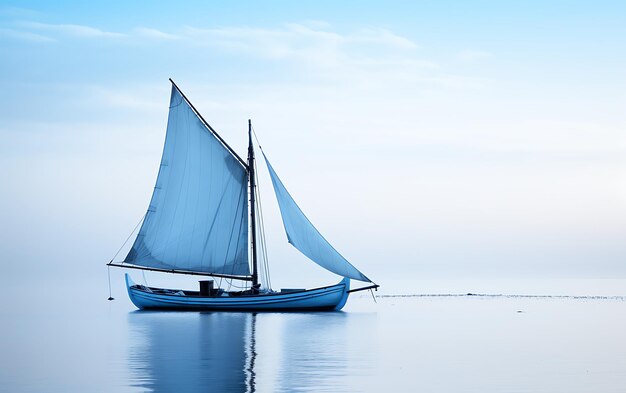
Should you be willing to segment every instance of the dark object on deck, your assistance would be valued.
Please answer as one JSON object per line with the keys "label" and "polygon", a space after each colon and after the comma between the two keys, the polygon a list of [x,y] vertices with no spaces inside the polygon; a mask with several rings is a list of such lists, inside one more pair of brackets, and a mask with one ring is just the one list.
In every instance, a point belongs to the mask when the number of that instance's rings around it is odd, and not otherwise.
{"label": "dark object on deck", "polygon": [[472,293],[468,293],[465,295],[470,296],[476,296],[476,295]]}
{"label": "dark object on deck", "polygon": [[207,296],[212,296],[215,294],[214,285],[214,281],[212,280],[201,280],[200,282],[199,280],[200,288],[200,296],[206,297]]}

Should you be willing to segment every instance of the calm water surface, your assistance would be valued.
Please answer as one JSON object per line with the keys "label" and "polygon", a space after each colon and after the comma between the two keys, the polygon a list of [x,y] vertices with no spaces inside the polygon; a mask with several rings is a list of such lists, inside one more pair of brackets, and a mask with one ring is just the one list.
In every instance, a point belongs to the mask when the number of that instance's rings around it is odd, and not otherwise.
{"label": "calm water surface", "polygon": [[3,303],[0,361],[0,390],[4,392],[249,392],[518,392],[626,392],[626,301],[621,297],[564,297],[447,296],[379,297],[375,304],[369,294],[351,297],[344,312],[326,313],[248,313],[148,312],[136,311],[122,292],[114,302],[107,302],[101,291],[78,284],[83,297],[76,297],[76,292],[60,289],[57,282],[45,302],[24,289],[13,288],[13,302]]}

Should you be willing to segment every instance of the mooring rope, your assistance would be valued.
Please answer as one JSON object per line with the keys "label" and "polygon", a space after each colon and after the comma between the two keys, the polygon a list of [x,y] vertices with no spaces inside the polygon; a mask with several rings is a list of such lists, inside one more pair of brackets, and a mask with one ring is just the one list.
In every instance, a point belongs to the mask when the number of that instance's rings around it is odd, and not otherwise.
{"label": "mooring rope", "polygon": [[111,301],[115,299],[112,296],[111,282],[110,273],[110,266],[107,266],[108,279],[109,295],[109,296],[108,300]]}

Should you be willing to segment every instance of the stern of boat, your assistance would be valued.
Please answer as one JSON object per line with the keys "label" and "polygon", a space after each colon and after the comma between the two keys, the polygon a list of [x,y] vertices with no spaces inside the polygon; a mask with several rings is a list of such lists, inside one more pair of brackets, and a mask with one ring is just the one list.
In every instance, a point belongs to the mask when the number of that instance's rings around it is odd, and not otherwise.
{"label": "stern of boat", "polygon": [[131,301],[137,308],[142,309],[144,308],[142,304],[134,297],[133,290],[130,288],[135,285],[136,285],[128,273],[125,273],[125,280],[129,297]]}

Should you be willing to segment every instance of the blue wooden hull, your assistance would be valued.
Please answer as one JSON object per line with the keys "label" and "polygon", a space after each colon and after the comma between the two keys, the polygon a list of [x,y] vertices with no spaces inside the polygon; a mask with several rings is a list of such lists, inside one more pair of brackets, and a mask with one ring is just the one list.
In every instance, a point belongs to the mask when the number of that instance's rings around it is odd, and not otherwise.
{"label": "blue wooden hull", "polygon": [[324,311],[341,310],[345,304],[349,294],[350,280],[346,277],[337,285],[294,292],[277,292],[254,295],[207,297],[185,295],[178,291],[157,291],[141,286],[136,285],[126,273],[126,283],[130,299],[134,305],[140,309],[179,310],[214,311]]}

